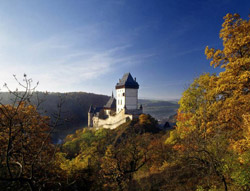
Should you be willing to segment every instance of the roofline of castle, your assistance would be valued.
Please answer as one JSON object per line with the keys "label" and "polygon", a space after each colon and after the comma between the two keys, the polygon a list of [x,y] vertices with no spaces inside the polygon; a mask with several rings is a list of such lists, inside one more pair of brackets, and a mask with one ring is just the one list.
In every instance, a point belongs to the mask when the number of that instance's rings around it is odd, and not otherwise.
{"label": "roofline of castle", "polygon": [[139,89],[139,85],[137,86],[133,85],[129,86],[131,85],[120,85],[122,86],[116,85],[115,89],[116,88],[117,89],[128,88],[135,89]]}

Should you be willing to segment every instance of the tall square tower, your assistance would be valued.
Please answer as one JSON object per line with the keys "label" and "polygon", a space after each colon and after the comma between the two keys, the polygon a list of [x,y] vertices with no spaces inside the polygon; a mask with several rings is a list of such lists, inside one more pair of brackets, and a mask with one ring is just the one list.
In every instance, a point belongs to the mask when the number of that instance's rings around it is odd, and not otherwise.
{"label": "tall square tower", "polygon": [[133,78],[130,73],[127,73],[123,75],[123,76],[116,85],[116,98],[117,96],[116,103],[116,113],[118,113],[125,108],[128,110],[133,110],[138,109],[138,93],[139,85],[136,81],[136,78],[133,79]]}

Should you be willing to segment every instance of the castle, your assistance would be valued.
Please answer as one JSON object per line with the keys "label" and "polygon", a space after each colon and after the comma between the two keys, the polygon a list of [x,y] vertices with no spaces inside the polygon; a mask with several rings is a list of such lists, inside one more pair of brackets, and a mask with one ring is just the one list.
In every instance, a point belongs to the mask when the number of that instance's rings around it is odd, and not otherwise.
{"label": "castle", "polygon": [[139,85],[135,77],[134,80],[130,73],[123,74],[123,76],[115,86],[116,92],[116,99],[113,97],[113,92],[111,97],[106,104],[102,107],[95,107],[95,108],[91,105],[89,109],[88,116],[88,127],[101,128],[108,128],[113,129],[124,123],[137,117],[144,111],[141,105],[138,109],[138,93]]}

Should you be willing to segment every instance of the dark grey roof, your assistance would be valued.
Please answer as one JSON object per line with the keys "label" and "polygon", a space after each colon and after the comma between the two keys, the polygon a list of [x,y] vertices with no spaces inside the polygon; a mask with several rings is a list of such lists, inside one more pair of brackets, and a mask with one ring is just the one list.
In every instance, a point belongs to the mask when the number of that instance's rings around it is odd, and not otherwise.
{"label": "dark grey roof", "polygon": [[104,107],[97,107],[94,109],[94,113],[100,112],[103,108]]}
{"label": "dark grey roof", "polygon": [[95,112],[94,111],[94,109],[92,105],[91,104],[88,112],[91,113]]}
{"label": "dark grey roof", "polygon": [[139,88],[139,84],[137,83],[135,79],[134,80],[130,73],[125,73],[127,74],[124,74],[122,79],[120,79],[118,83],[116,85],[116,89],[122,88],[126,87],[124,88],[133,88],[137,89]]}
{"label": "dark grey roof", "polygon": [[94,114],[98,112],[100,112],[101,109],[103,109],[103,107],[95,107],[95,108],[91,105],[89,109],[89,113],[94,113]]}
{"label": "dark grey roof", "polygon": [[111,108],[109,109],[114,108],[116,108],[116,99],[112,96],[108,101],[106,104],[105,106],[104,104],[104,108]]}

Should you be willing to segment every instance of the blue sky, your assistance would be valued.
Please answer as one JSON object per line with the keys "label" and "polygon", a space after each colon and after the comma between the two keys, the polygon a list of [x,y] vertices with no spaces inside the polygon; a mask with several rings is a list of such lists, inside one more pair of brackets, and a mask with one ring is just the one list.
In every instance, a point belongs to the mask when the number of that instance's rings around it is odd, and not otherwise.
{"label": "blue sky", "polygon": [[40,82],[37,90],[59,92],[79,91],[110,95],[117,81],[125,73],[130,71],[140,84],[139,97],[144,98],[162,99],[166,100],[180,98],[181,94],[194,78],[205,72],[218,73],[220,69],[212,69],[204,54],[204,50],[206,46],[221,48],[222,43],[218,36],[224,16],[228,13],[239,13],[245,20],[250,12],[250,0],[199,0],[195,1],[185,0],[72,0],[0,0],[0,84],[8,83],[11,88],[18,86],[14,81],[12,75],[15,74],[21,80],[24,72],[35,81]]}

